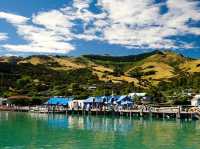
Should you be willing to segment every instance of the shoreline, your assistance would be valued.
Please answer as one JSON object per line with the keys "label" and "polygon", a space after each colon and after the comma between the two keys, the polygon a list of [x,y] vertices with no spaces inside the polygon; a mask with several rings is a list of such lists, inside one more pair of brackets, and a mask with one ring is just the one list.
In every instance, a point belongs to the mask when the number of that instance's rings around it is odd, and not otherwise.
{"label": "shoreline", "polygon": [[0,113],[1,111],[16,112],[22,112],[29,113],[27,112],[34,113],[53,114],[57,114],[76,115],[84,115],[82,116],[89,115],[98,115],[103,116],[101,115],[108,116],[113,116],[117,117],[121,116],[128,117],[134,117],[153,118],[157,118],[162,119],[160,118],[167,119],[179,119],[196,120],[200,120],[200,114],[196,112],[192,112],[180,111],[179,112],[173,111],[154,111],[128,110],[116,110],[118,111],[112,110],[106,110],[92,109],[88,111],[89,110],[77,109],[67,109],[51,111],[39,111],[41,110],[35,111],[31,110],[31,108],[29,107],[2,107],[1,105],[0,109]]}

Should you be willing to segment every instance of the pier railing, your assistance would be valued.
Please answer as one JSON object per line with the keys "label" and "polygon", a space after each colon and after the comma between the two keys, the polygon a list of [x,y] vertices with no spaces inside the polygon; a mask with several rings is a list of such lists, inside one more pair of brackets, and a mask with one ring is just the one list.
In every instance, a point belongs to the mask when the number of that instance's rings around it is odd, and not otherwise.
{"label": "pier railing", "polygon": [[12,107],[6,106],[0,106],[0,110],[9,111],[17,111],[26,112],[31,111],[29,112],[44,113],[66,113],[71,114],[76,113],[81,114],[92,114],[99,115],[104,114],[125,115],[133,115],[144,116],[144,115],[148,116],[152,115],[158,117],[166,117],[194,119],[199,119],[200,121],[200,109],[197,107],[192,107],[190,106],[182,108],[181,106],[171,107],[158,107],[142,106],[138,106],[131,108],[124,109],[120,108],[92,108],[88,110],[89,109],[68,109],[70,108],[55,106],[57,107],[39,106],[31,107],[27,106],[23,107],[17,106],[10,106]]}
{"label": "pier railing", "polygon": [[31,109],[30,108],[29,106],[0,106],[0,110],[5,111],[16,111],[27,112]]}
{"label": "pier railing", "polygon": [[156,109],[152,112],[160,112],[171,113],[175,113],[180,112],[180,107],[162,107],[160,108],[154,108]]}

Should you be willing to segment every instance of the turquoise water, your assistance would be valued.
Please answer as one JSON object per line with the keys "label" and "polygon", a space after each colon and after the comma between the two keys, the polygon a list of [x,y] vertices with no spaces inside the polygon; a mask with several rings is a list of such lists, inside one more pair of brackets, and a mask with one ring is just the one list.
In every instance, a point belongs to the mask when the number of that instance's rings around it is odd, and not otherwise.
{"label": "turquoise water", "polygon": [[22,113],[0,112],[0,149],[41,149],[45,148],[50,149],[200,149],[200,121],[189,121],[185,122],[181,121],[153,120],[149,120],[125,118],[124,117],[118,118],[94,116],[76,116],[56,115]]}

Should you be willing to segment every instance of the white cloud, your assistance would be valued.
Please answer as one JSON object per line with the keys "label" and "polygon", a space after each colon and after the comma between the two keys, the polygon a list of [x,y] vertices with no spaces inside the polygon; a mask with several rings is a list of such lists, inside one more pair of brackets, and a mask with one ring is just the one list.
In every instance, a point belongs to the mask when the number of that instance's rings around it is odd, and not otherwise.
{"label": "white cloud", "polygon": [[27,22],[28,20],[28,18],[23,16],[18,15],[10,13],[2,12],[0,12],[0,19],[4,19],[9,22],[13,24],[23,24]]}
{"label": "white cloud", "polygon": [[72,50],[74,50],[74,48],[70,43],[66,42],[65,37],[62,36],[53,31],[47,30],[43,28],[36,27],[31,25],[19,25],[17,29],[17,33],[25,39],[28,43],[29,44],[21,45],[8,45],[10,44],[4,45],[4,48],[7,48],[8,50],[25,52],[29,52],[48,53],[67,53]]}
{"label": "white cloud", "polygon": [[51,10],[53,11],[45,12],[41,12],[36,15],[33,16],[33,19],[32,19],[35,24],[37,24],[45,26],[47,28],[52,29],[56,29],[60,27],[65,28],[70,28],[74,25],[70,22],[70,17],[64,14],[60,11],[56,10]]}
{"label": "white cloud", "polygon": [[8,37],[6,33],[0,33],[0,41],[2,41],[8,39]]}
{"label": "white cloud", "polygon": [[[186,22],[190,19],[198,21],[200,20],[200,10],[198,6],[200,1],[182,0],[169,0],[160,4],[154,4],[152,0],[97,0],[98,9],[101,9],[101,13],[94,13],[89,8],[92,0],[74,0],[72,6],[68,6],[60,9],[34,13],[31,18],[28,18],[10,13],[0,12],[0,19],[4,19],[16,27],[18,35],[28,42],[27,44],[21,45],[12,45],[8,44],[3,46],[9,50],[18,51],[56,53],[67,53],[76,48],[70,42],[77,39],[86,40],[95,40],[106,41],[112,44],[118,44],[130,48],[159,48],[157,49],[165,48],[169,49],[170,48],[191,47],[196,45],[194,44],[184,42],[181,44],[177,44],[177,42],[166,37],[184,35],[189,34],[200,35],[200,27],[189,27]],[[77,29],[76,19],[83,23],[77,25],[83,27],[83,31],[74,33],[72,29]],[[160,13],[160,6],[165,5],[169,10],[163,14]]]}
{"label": "white cloud", "polygon": [[159,7],[153,4],[151,0],[134,0],[136,1],[130,0],[112,0],[108,1],[106,0],[102,0],[98,2],[108,14],[109,20],[110,18],[113,23],[133,24],[139,24],[137,25],[145,24],[149,24],[154,23],[159,15]]}
{"label": "white cloud", "polygon": [[3,47],[9,49],[7,50],[26,52],[30,52],[49,53],[67,53],[72,50],[74,50],[74,48],[69,42],[68,44],[68,39],[61,35],[60,35],[53,31],[42,28],[37,27],[30,25],[19,25],[17,29],[17,33],[25,39],[28,43],[29,44],[19,45],[6,45]]}
{"label": "white cloud", "polygon": [[93,1],[91,0],[74,0],[73,2],[73,6],[79,10],[79,11],[83,9],[87,9],[89,6],[89,4]]}
{"label": "white cloud", "polygon": [[[8,45],[10,44],[3,45],[4,48],[10,50],[8,51],[21,52],[25,52],[42,53],[63,53],[63,54],[68,52],[75,49],[74,48],[74,47],[67,43],[63,42],[54,42],[56,43],[50,42],[46,42],[46,44],[45,42],[42,44],[35,43],[23,45]],[[45,43],[46,45],[44,45]]]}
{"label": "white cloud", "polygon": [[178,0],[168,0],[166,4],[169,10],[166,14],[160,14],[160,4],[153,4],[151,0],[109,0],[111,1],[103,0],[99,0],[99,5],[103,7],[104,11],[107,12],[107,18],[110,23],[104,30],[103,28],[104,39],[111,43],[118,44],[134,48],[135,47],[163,48],[178,48],[175,41],[166,38],[166,37],[178,35],[184,35],[189,33],[193,34],[200,35],[199,28],[192,28],[187,26],[186,22],[190,19],[196,20],[200,20],[200,11],[196,4],[200,4],[200,1]]}
{"label": "white cloud", "polygon": [[[11,51],[29,52],[48,53],[67,53],[70,51],[76,49],[69,42],[70,39],[71,41],[71,37],[68,36],[69,32],[70,31],[65,28],[67,26],[62,26],[62,30],[59,25],[61,24],[65,24],[67,22],[62,22],[62,18],[58,13],[54,11],[55,12],[50,12],[50,16],[45,14],[39,14],[39,18],[33,16],[33,22],[38,25],[44,25],[44,27],[39,27],[33,24],[33,25],[27,22],[28,18],[24,19],[25,17],[12,14],[9,14],[1,13],[4,14],[4,19],[5,19],[16,27],[17,33],[20,36],[26,41],[27,41],[27,44],[17,44],[19,45],[8,44],[1,46],[4,48]],[[54,20],[49,22],[47,19],[45,20],[45,15],[46,15],[46,18],[47,18],[56,18],[51,20]],[[15,16],[20,19],[18,21],[14,19],[13,20],[14,16]]]}

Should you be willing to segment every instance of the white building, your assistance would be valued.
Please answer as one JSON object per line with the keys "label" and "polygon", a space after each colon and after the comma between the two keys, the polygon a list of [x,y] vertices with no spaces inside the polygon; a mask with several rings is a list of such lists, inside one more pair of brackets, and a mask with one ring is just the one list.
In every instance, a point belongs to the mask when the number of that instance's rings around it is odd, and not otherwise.
{"label": "white building", "polygon": [[139,93],[133,92],[135,93],[129,93],[128,96],[132,98],[137,97],[145,97],[146,95],[146,93]]}
{"label": "white building", "polygon": [[72,109],[79,109],[77,108],[83,109],[84,105],[84,100],[74,100],[70,102],[69,103],[69,108]]}
{"label": "white building", "polygon": [[7,99],[5,98],[0,98],[0,105],[8,104],[7,103]]}
{"label": "white building", "polygon": [[191,101],[191,105],[194,106],[200,106],[200,95],[195,95],[193,99]]}

